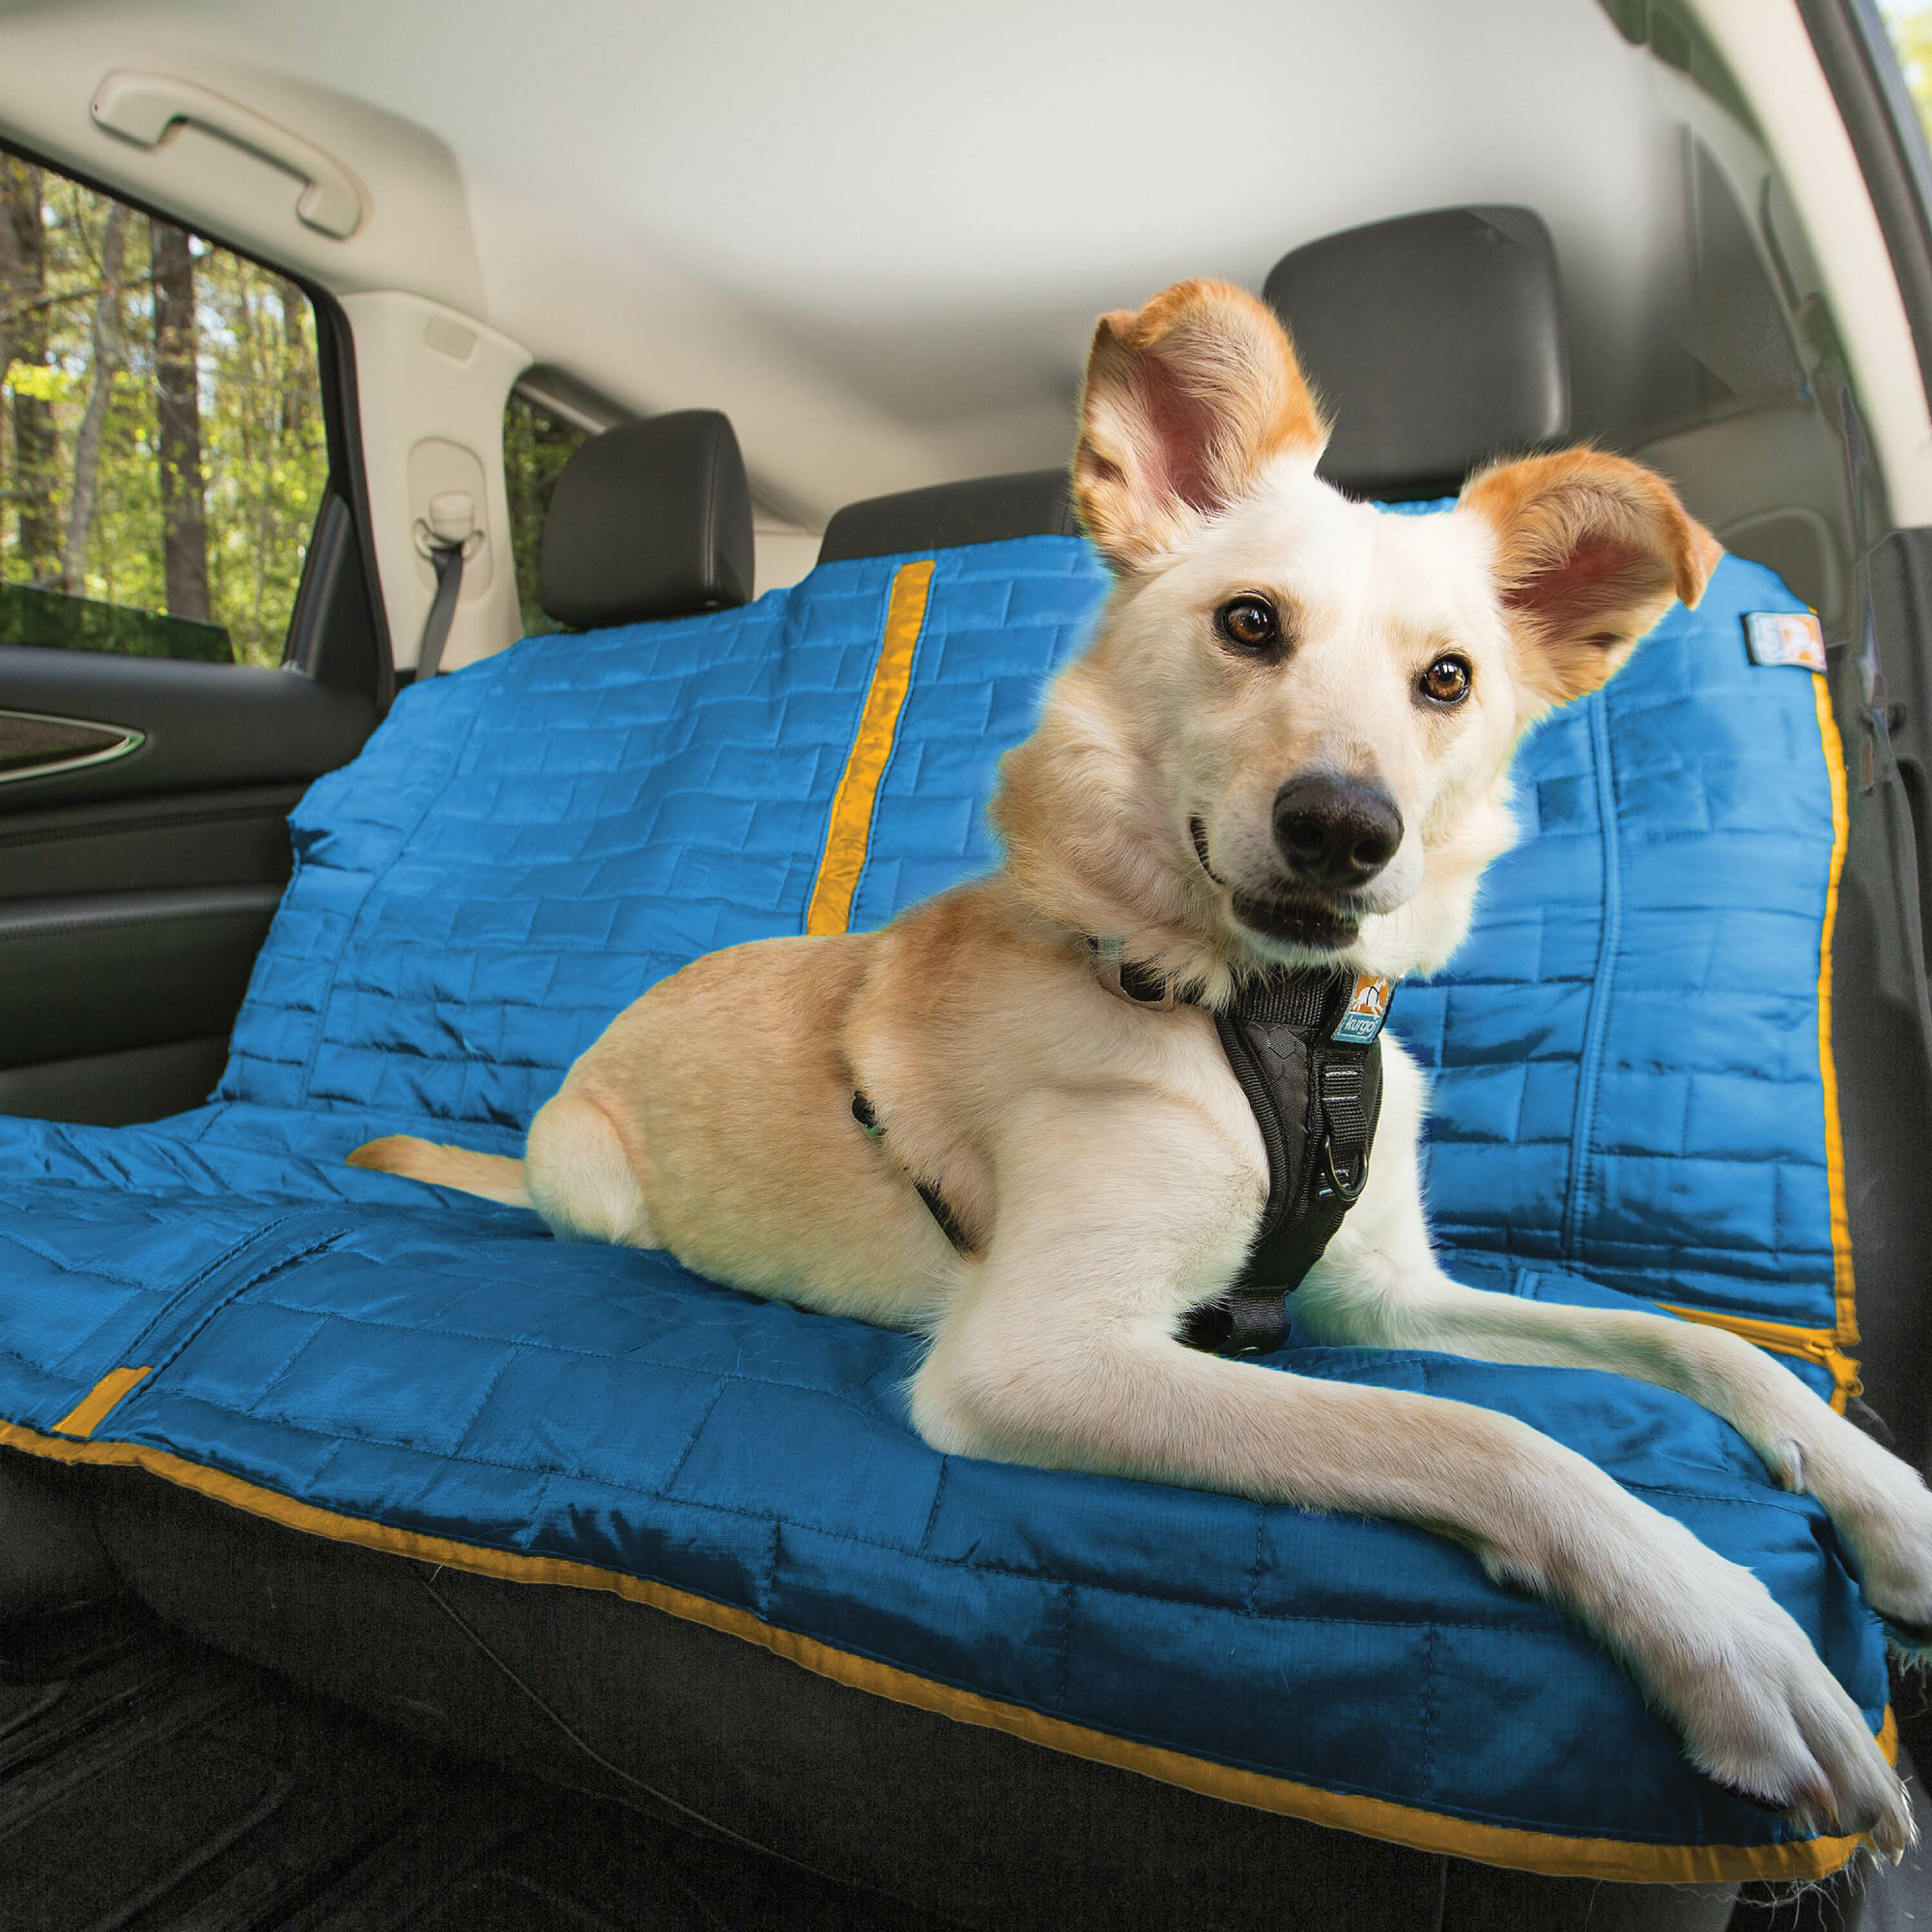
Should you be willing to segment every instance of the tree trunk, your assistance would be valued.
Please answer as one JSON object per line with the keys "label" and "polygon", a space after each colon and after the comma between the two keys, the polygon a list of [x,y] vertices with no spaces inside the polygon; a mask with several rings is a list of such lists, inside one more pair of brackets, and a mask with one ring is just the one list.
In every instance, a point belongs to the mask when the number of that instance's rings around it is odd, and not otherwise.
{"label": "tree trunk", "polygon": [[116,370],[122,364],[120,284],[123,271],[127,208],[117,200],[109,200],[100,238],[100,277],[92,320],[92,366],[88,400],[76,442],[72,482],[62,564],[62,585],[69,596],[85,596],[86,566],[95,513],[100,451]]}
{"label": "tree trunk", "polygon": [[309,298],[296,284],[278,276],[274,284],[282,313],[282,342],[280,394],[284,416],[281,428],[289,448],[300,449],[306,433],[308,394],[311,382],[306,326]]}
{"label": "tree trunk", "polygon": [[150,225],[154,298],[160,477],[166,607],[170,615],[207,622],[211,616],[198,385],[198,335],[192,258],[185,230],[151,217]]}
{"label": "tree trunk", "polygon": [[4,556],[7,524],[6,509],[11,498],[8,481],[13,466],[10,458],[12,412],[5,380],[13,359],[14,331],[13,312],[22,298],[17,288],[20,277],[17,242],[11,212],[10,183],[8,171],[13,164],[7,157],[0,154],[0,558]]}
{"label": "tree trunk", "polygon": [[[8,284],[5,305],[10,318],[10,360],[32,369],[46,366],[46,244],[42,220],[43,171],[11,158],[0,154],[0,220],[8,226]],[[32,584],[44,586],[58,583],[60,568],[60,535],[56,506],[58,462],[57,434],[50,401],[16,392],[11,396],[14,463],[11,494],[17,507],[17,550]]]}

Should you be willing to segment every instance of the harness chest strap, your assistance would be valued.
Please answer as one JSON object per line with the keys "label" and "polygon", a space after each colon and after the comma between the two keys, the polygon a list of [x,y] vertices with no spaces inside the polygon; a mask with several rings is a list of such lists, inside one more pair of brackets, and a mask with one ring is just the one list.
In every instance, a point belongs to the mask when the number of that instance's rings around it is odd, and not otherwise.
{"label": "harness chest strap", "polygon": [[[1188,1346],[1216,1353],[1244,1353],[1280,1348],[1287,1339],[1287,1298],[1324,1252],[1364,1186],[1382,1094],[1380,1036],[1393,988],[1388,980],[1367,975],[1286,969],[1242,984],[1228,1006],[1212,1012],[1222,1048],[1256,1117],[1267,1153],[1270,1184],[1260,1223],[1241,1274],[1221,1299],[1192,1312],[1181,1334]],[[1121,959],[1118,942],[1091,942],[1108,986],[1136,1004],[1165,1007],[1177,1003],[1171,982]],[[971,1252],[956,1220],[932,1184],[914,1181],[922,1200],[956,1249]],[[869,1135],[884,1132],[866,1096],[854,1092],[851,1111]]]}
{"label": "harness chest strap", "polygon": [[1229,1005],[1212,1015],[1223,1051],[1255,1115],[1268,1157],[1269,1187],[1260,1222],[1241,1274],[1221,1300],[1193,1312],[1182,1334],[1189,1345],[1219,1353],[1241,1353],[1278,1348],[1288,1338],[1287,1298],[1319,1259],[1364,1187],[1382,1097],[1380,1034],[1392,991],[1389,982],[1372,976],[1286,970],[1242,984]]}
{"label": "harness chest strap", "polygon": [[[971,1244],[938,1190],[930,1183],[915,1179],[914,1184],[922,1200],[952,1246],[962,1253],[970,1253]],[[877,1140],[885,1132],[866,1094],[856,1090],[852,1096],[851,1112],[868,1136]]]}

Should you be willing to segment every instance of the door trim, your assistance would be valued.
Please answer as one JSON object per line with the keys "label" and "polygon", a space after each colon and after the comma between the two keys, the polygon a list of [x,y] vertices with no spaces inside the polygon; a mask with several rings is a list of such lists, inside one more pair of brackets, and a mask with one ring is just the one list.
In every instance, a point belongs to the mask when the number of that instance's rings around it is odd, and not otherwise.
{"label": "door trim", "polygon": [[31,761],[10,766],[0,764],[0,784],[69,772],[118,760],[140,748],[146,742],[147,733],[134,727],[0,706],[0,722],[12,720],[30,724],[62,726],[116,740],[94,751],[67,754],[58,750]]}

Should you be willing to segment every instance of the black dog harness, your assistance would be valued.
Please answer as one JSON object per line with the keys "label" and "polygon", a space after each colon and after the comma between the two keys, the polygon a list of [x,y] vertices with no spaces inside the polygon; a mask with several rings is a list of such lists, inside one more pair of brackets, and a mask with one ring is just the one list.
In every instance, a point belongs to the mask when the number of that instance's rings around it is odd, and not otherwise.
{"label": "black dog harness", "polygon": [[[1180,1336],[1190,1347],[1234,1354],[1279,1348],[1287,1340],[1287,1299],[1325,1251],[1364,1187],[1382,1096],[1380,1035],[1391,991],[1389,982],[1369,976],[1286,970],[1240,986],[1230,1006],[1212,1013],[1223,1051],[1252,1109],[1267,1150],[1270,1186],[1259,1227],[1240,1274],[1222,1298],[1191,1313]],[[1135,995],[1124,970],[1123,989]]]}
{"label": "black dog harness", "polygon": [[[1380,1036],[1392,990],[1390,981],[1367,975],[1286,969],[1241,984],[1230,1005],[1211,1013],[1225,1054],[1254,1113],[1267,1153],[1270,1184],[1261,1221],[1241,1274],[1222,1298],[1191,1313],[1180,1336],[1190,1347],[1235,1354],[1280,1348],[1287,1338],[1287,1298],[1324,1252],[1364,1185],[1382,1094]],[[1118,946],[1092,941],[1107,986],[1135,1004],[1167,1007],[1176,1002],[1169,982],[1120,958]],[[923,1201],[956,1249],[971,1252],[955,1216],[931,1184],[915,1182]],[[851,1111],[869,1135],[884,1132],[864,1094],[854,1093]]]}

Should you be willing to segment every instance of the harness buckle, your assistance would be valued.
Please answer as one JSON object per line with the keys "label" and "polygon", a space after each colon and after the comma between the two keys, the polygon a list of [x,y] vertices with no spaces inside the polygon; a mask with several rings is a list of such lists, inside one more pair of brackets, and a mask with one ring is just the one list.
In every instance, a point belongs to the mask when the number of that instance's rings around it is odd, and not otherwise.
{"label": "harness buckle", "polygon": [[1338,1171],[1334,1156],[1332,1129],[1324,1134],[1323,1144],[1324,1165],[1326,1177],[1336,1197],[1346,1204],[1352,1204],[1359,1196],[1365,1185],[1369,1168],[1368,1154],[1365,1147],[1358,1162],[1355,1173],[1351,1183],[1345,1184]]}
{"label": "harness buckle", "polygon": [[1106,989],[1129,1004],[1150,1010],[1171,1010],[1177,1004],[1174,980],[1163,976],[1159,982],[1159,992],[1150,996],[1136,991],[1136,984],[1148,984],[1146,973],[1124,961],[1123,939],[1089,938],[1088,944],[1094,956],[1097,977]]}

